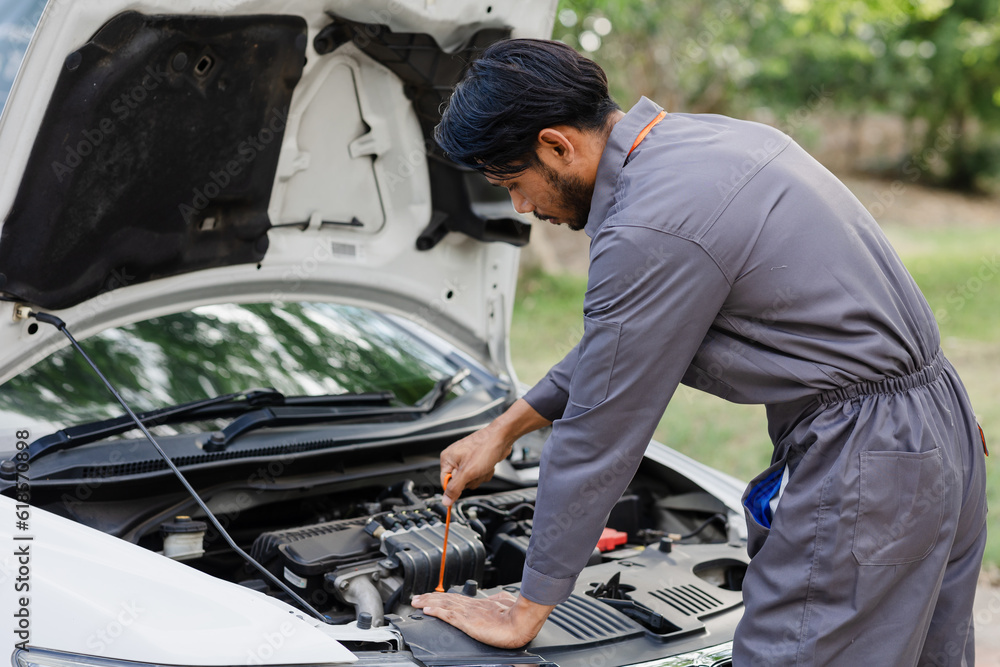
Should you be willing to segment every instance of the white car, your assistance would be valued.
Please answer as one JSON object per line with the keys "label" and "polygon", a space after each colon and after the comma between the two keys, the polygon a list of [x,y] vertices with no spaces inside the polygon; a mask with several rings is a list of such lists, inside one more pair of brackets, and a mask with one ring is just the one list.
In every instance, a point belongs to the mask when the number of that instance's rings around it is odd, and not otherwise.
{"label": "white car", "polygon": [[[455,594],[482,595],[518,588],[530,534],[543,432],[522,439],[488,484],[465,494],[455,508],[444,567],[438,455],[444,446],[488,423],[522,392],[509,361],[508,337],[519,250],[531,233],[500,192],[445,159],[430,138],[442,103],[470,60],[487,44],[505,37],[548,37],[555,0],[137,0],[50,0],[41,15],[0,118],[0,556],[0,615],[8,621],[2,641],[15,666],[63,667],[378,664],[728,665],[747,564],[739,482],[653,442],[570,600],[557,607],[536,639],[518,651],[489,648],[408,605],[411,596],[443,584]],[[192,496],[64,333],[73,334],[197,494]]]}

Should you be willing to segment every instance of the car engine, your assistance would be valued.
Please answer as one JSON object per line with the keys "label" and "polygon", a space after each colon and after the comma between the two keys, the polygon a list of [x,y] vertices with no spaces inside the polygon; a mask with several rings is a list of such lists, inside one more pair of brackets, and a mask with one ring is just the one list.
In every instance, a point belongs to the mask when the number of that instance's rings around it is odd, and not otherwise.
{"label": "car engine", "polygon": [[[302,596],[336,620],[352,620],[368,613],[374,626],[382,625],[384,616],[416,594],[433,591],[438,584],[444,540],[446,510],[439,495],[422,498],[414,490],[414,482],[408,480],[387,489],[380,500],[362,505],[371,514],[262,533],[254,540],[250,554],[277,576],[301,591]],[[486,587],[519,581],[530,537],[536,489],[530,488],[458,500],[454,507],[449,537],[444,582],[446,586]],[[244,584],[265,589],[263,580],[250,580]]]}

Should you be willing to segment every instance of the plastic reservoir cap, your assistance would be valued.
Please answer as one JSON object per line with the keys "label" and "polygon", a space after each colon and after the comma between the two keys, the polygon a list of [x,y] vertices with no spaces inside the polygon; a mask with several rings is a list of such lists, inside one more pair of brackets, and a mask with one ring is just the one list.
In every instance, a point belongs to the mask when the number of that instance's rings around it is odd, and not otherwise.
{"label": "plastic reservoir cap", "polygon": [[166,534],[178,534],[203,532],[207,530],[207,523],[199,520],[192,520],[190,516],[176,516],[172,523],[163,523],[160,527],[162,532]]}
{"label": "plastic reservoir cap", "polygon": [[602,552],[610,551],[619,546],[626,544],[628,537],[627,533],[605,527],[597,544],[597,549]]}

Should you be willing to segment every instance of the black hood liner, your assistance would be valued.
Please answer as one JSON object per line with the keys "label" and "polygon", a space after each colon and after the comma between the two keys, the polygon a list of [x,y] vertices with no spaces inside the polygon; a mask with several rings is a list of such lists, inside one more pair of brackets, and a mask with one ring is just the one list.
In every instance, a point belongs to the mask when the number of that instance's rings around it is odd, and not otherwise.
{"label": "black hood liner", "polygon": [[70,307],[109,289],[206,268],[261,261],[267,248],[268,206],[292,92],[301,75],[307,38],[305,20],[295,16],[240,16],[226,17],[150,16],[128,11],[110,20],[84,45],[67,57],[40,128],[0,242],[0,290],[23,301],[53,309]]}

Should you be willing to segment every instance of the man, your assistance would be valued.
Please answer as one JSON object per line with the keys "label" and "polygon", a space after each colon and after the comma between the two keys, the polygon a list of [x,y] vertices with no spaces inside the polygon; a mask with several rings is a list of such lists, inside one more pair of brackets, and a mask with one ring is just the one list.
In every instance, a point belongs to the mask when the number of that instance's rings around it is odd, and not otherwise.
{"label": "man", "polygon": [[[605,75],[597,65],[557,42],[511,39],[489,48],[460,81],[437,129],[438,142],[454,160],[482,171],[491,182],[507,188],[517,211],[585,231],[592,239],[583,339],[550,373],[492,424],[443,451],[441,475],[452,474],[445,502],[486,480],[519,436],[551,423],[554,428],[544,448],[532,537],[519,596],[481,600],[443,593],[417,596],[413,604],[490,644],[520,647],[535,636],[552,607],[568,598],[615,502],[627,486],[679,381],[738,403],[765,403],[774,450],[773,465],[750,484],[744,498],[752,560],[744,582],[745,613],[735,636],[734,665],[965,665],[973,662],[972,604],[985,541],[985,448],[962,383],[940,350],[937,326],[928,304],[869,214],[842,184],[784,134],[762,125],[709,115],[667,114],[644,97],[626,115],[609,99]],[[615,480],[591,494],[579,491],[610,470]]]}

